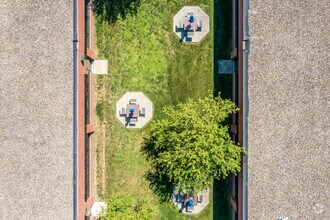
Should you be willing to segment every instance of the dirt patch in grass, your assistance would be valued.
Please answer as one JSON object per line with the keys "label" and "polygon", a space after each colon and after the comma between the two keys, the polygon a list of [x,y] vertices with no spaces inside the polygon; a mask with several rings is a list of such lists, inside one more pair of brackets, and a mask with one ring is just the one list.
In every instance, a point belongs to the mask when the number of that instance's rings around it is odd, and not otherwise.
{"label": "dirt patch in grass", "polygon": [[[94,160],[94,180],[96,192],[96,196],[101,198],[103,197],[105,193],[106,183],[106,162],[105,158],[106,140],[106,124],[101,122],[101,121],[97,116],[95,119],[95,127],[97,127],[94,137],[94,143],[96,147],[95,149]],[[101,83],[103,82],[98,82],[98,78],[96,76],[95,79],[95,86],[97,85],[94,96],[95,103],[105,100],[106,92],[105,86]]]}

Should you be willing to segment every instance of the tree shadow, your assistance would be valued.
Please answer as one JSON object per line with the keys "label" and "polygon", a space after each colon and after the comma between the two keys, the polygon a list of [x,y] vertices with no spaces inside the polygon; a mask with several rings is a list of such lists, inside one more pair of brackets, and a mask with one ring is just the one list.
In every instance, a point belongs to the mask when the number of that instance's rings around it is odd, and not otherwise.
{"label": "tree shadow", "polygon": [[[158,197],[161,203],[162,202],[167,202],[171,201],[173,193],[174,185],[168,175],[164,174],[161,172],[163,168],[158,166],[155,166],[147,172],[144,176],[144,177],[147,181],[149,183],[149,187]],[[152,161],[163,151],[155,150],[154,144],[155,144],[154,140],[151,136],[150,138],[145,138],[143,144],[142,143],[141,153],[148,159],[146,160],[152,163]]]}
{"label": "tree shadow", "polygon": [[227,60],[231,59],[232,43],[232,11],[233,13],[232,4],[232,0],[226,0],[222,1],[215,1],[214,10],[214,96],[221,92],[221,97],[225,99],[232,99],[232,74],[218,74],[218,60]]}
{"label": "tree shadow", "polygon": [[136,15],[139,7],[141,5],[141,1],[139,0],[94,0],[93,3],[93,10],[96,16],[112,24],[115,24],[118,19],[121,18],[125,21],[127,14],[134,15]]}
{"label": "tree shadow", "polygon": [[231,176],[227,178],[220,180],[214,180],[214,186],[213,191],[214,189],[213,196],[213,201],[214,205],[213,210],[213,220],[220,220],[231,219],[231,206],[230,202],[231,194]]}
{"label": "tree shadow", "polygon": [[[225,0],[223,1],[215,1],[214,4],[214,96],[221,92],[221,97],[225,99],[232,99],[232,88],[233,82],[231,74],[218,75],[218,60],[227,60],[231,59],[233,22],[232,16],[233,10],[232,6],[233,0]],[[231,206],[230,202],[232,182],[230,177],[225,178],[227,179],[221,180],[214,180],[213,189],[213,220],[231,219]],[[232,115],[225,120],[225,124],[230,126],[232,121]]]}
{"label": "tree shadow", "polygon": [[169,179],[167,175],[162,175],[158,173],[160,172],[154,171],[156,172],[148,171],[144,176],[144,178],[148,181],[150,189],[157,195],[161,203],[162,202],[170,202],[172,198],[173,192],[173,188],[174,186]]}

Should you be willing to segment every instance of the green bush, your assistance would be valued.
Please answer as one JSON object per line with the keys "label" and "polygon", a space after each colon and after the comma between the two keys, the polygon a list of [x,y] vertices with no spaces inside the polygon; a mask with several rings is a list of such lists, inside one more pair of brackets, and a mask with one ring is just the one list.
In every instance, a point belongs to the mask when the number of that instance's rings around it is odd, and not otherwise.
{"label": "green bush", "polygon": [[96,106],[96,114],[99,118],[102,123],[106,117],[109,113],[110,111],[110,107],[108,103],[109,102],[103,101],[99,101]]}

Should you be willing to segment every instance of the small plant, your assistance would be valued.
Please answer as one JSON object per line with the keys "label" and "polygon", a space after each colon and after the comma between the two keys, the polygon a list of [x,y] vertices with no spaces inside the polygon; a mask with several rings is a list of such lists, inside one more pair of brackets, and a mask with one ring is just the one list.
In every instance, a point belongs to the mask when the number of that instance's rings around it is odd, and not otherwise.
{"label": "small plant", "polygon": [[152,202],[144,198],[135,198],[131,193],[115,193],[111,195],[108,201],[107,210],[103,214],[103,216],[101,216],[101,220],[108,220],[141,219],[150,220],[154,218],[158,213],[157,209]]}
{"label": "small plant", "polygon": [[105,101],[99,101],[96,106],[96,114],[99,118],[102,123],[106,117],[109,113],[110,112],[110,108],[109,104]]}

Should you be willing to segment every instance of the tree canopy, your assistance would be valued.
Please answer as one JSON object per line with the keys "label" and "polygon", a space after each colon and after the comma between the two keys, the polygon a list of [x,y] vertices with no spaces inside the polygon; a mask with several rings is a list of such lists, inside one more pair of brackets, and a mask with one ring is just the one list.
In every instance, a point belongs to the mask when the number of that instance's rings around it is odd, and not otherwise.
{"label": "tree canopy", "polygon": [[144,220],[151,220],[158,212],[156,206],[146,199],[142,198],[141,199],[137,199],[132,195],[128,193],[113,193],[107,203],[107,210],[101,216],[100,220],[137,220],[135,219]]}
{"label": "tree canopy", "polygon": [[227,117],[238,110],[234,103],[229,100],[223,100],[220,95],[214,98],[211,91],[208,96],[202,99],[195,100],[189,99],[185,102],[174,106],[163,107],[164,118],[159,120],[155,120],[151,125],[150,135],[145,140],[142,151],[146,156],[151,165],[151,167],[146,176],[151,188],[164,200],[168,200],[171,196],[174,185],[184,190],[193,188],[196,192],[212,184],[213,180],[227,177],[231,173],[235,173],[240,171],[240,165],[241,153],[244,152],[243,148],[234,144],[228,132],[228,126],[224,125],[224,122]]}

